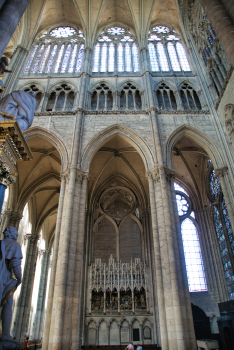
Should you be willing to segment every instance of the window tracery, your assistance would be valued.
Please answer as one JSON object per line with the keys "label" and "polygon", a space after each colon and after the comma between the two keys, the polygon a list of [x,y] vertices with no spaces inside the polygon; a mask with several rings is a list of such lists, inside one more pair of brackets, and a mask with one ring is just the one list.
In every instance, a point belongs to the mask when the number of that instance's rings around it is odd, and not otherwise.
{"label": "window tracery", "polygon": [[52,92],[50,94],[47,102],[46,111],[70,111],[74,108],[73,107],[75,96],[75,92],[73,87],[67,84],[62,84],[57,86],[56,86]]}
{"label": "window tracery", "polygon": [[185,190],[179,185],[176,183],[174,184],[176,195],[177,208],[181,221],[181,230],[185,259],[187,275],[189,287],[189,292],[207,291],[207,286],[201,251],[198,233],[196,225],[195,214],[192,210],[192,206],[190,198]]}
{"label": "window tracery", "polygon": [[216,89],[218,95],[219,95],[224,85],[228,72],[230,69],[230,64],[228,58],[221,45],[215,33],[215,32],[207,18],[204,11],[201,6],[198,0],[190,0],[189,9],[189,28],[192,37],[199,53],[207,69]]}
{"label": "window tracery", "polygon": [[29,75],[34,74],[63,74],[80,73],[84,50],[84,36],[81,30],[70,27],[58,27],[52,30],[44,32],[37,40],[29,55],[29,57],[23,74]]}
{"label": "window tracery", "polygon": [[140,110],[142,106],[141,97],[140,91],[138,90],[136,86],[131,83],[128,83],[123,86],[123,88],[120,94],[120,109],[123,110]]}
{"label": "window tracery", "polygon": [[185,82],[182,86],[180,91],[182,103],[185,110],[201,110],[201,106],[199,98],[196,91],[188,84],[186,83]]}
{"label": "window tracery", "polygon": [[42,89],[40,87],[36,87],[38,86],[31,84],[33,85],[30,85],[24,88],[24,92],[25,91],[29,93],[30,92],[34,92],[35,97],[36,101],[36,104],[35,111],[39,111],[38,110],[41,106],[43,95]]}
{"label": "window tracery", "polygon": [[102,111],[112,110],[113,108],[113,96],[112,92],[108,86],[106,84],[102,83],[95,88],[92,94],[91,101],[91,109],[94,110],[104,110]]}
{"label": "window tracery", "polygon": [[148,43],[149,54],[151,66],[151,70],[154,72],[182,72],[191,72],[191,70],[187,57],[186,53],[182,44],[181,39],[179,35],[176,31],[164,26],[157,26],[152,28],[149,32]]}
{"label": "window tracery", "polygon": [[129,30],[119,27],[114,27],[107,29],[105,28],[103,32],[102,31],[97,39],[94,51],[93,64],[92,72],[96,73],[131,72],[137,72],[140,70],[139,61],[139,55],[135,37],[133,35]]}
{"label": "window tracery", "polygon": [[221,189],[219,177],[215,175],[214,169],[211,161],[210,160],[209,177],[209,184],[208,197],[211,202],[214,203],[213,208],[213,218],[215,230],[220,251],[221,258],[223,265],[224,273],[230,298],[234,300],[234,259],[233,261],[234,253],[234,237],[228,213],[226,202]]}
{"label": "window tracery", "polygon": [[173,92],[170,88],[169,86],[164,83],[162,83],[158,88],[156,92],[157,99],[158,103],[158,108],[164,110],[176,110],[177,108],[177,106],[175,96]]}

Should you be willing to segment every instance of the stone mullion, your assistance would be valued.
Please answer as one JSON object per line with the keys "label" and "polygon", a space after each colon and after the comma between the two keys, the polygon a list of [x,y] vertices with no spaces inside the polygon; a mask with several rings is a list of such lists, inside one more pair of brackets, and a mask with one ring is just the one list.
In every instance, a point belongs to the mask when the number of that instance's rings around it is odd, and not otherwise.
{"label": "stone mullion", "polygon": [[[67,48],[69,44],[67,43],[63,43],[64,45],[64,50],[58,67],[58,72],[55,74],[60,74],[61,72],[63,62]],[[62,45],[61,46],[62,48]]]}
{"label": "stone mullion", "polygon": [[64,111],[66,107],[67,98],[69,93],[70,92],[66,92],[65,90],[65,97],[62,111]]}
{"label": "stone mullion", "polygon": [[50,332],[52,328],[53,323],[52,314],[53,300],[55,297],[55,281],[57,265],[60,236],[62,219],[62,215],[64,204],[66,204],[66,197],[65,193],[66,183],[66,178],[63,174],[61,181],[61,184],[59,202],[57,217],[56,227],[55,232],[55,238],[53,248],[53,257],[51,269],[50,283],[49,288],[47,306],[45,325],[44,330],[43,349],[47,350],[49,347],[49,342]]}
{"label": "stone mullion", "polygon": [[84,243],[86,224],[86,217],[85,213],[87,192],[88,179],[87,175],[84,175],[82,184],[81,188],[79,204],[79,213],[77,234],[77,238],[76,253],[75,252],[76,259],[74,285],[73,303],[72,314],[71,337],[70,341],[72,345],[71,350],[75,350],[84,344],[81,344],[82,324],[82,320],[85,315],[85,303],[84,305],[85,298],[84,294],[85,294],[83,277],[84,277],[83,271],[84,269]]}
{"label": "stone mullion", "polygon": [[67,67],[66,65],[65,73],[68,73],[70,62],[72,55],[73,50],[74,48],[74,44],[70,43],[69,43],[71,46],[71,48],[67,62]]}
{"label": "stone mullion", "polygon": [[36,258],[38,236],[33,234],[28,236],[28,240],[29,240],[27,252],[26,257],[27,260],[25,264],[24,272],[24,276],[23,276],[21,289],[19,307],[19,316],[17,321],[15,337],[17,341],[23,342],[25,329],[28,317],[28,312],[30,304],[31,296],[31,292],[33,280],[34,268],[34,262]]}
{"label": "stone mullion", "polygon": [[156,212],[155,193],[154,182],[150,173],[148,180],[149,186],[149,190],[151,210],[152,224],[153,243],[154,247],[155,271],[156,275],[157,295],[157,304],[159,312],[158,313],[159,324],[160,332],[159,337],[161,341],[161,345],[163,349],[167,350],[169,349],[168,338],[166,319],[165,301],[163,281],[163,275],[161,257],[161,249],[159,239],[159,229]]}
{"label": "stone mullion", "polygon": [[60,92],[56,92],[56,96],[54,104],[52,111],[54,112],[56,110],[56,106],[58,98],[60,94]]}
{"label": "stone mullion", "polygon": [[213,67],[216,74],[216,76],[217,76],[221,86],[223,86],[225,80],[222,75],[216,62],[215,63]]}

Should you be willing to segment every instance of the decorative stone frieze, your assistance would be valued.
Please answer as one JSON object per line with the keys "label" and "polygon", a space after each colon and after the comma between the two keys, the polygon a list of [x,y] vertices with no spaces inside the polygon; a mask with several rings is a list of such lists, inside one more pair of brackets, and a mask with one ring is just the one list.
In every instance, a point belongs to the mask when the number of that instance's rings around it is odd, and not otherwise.
{"label": "decorative stone frieze", "polygon": [[16,162],[19,160],[29,160],[33,158],[32,154],[21,131],[17,121],[13,120],[14,121],[1,121],[0,124],[0,183],[6,186],[16,181],[17,174]]}

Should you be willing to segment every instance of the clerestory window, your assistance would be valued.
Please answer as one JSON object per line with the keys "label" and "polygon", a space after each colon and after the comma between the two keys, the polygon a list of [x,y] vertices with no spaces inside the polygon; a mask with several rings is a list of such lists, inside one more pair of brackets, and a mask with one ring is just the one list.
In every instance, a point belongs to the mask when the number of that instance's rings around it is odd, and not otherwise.
{"label": "clerestory window", "polygon": [[139,59],[139,55],[136,40],[132,33],[127,29],[119,27],[113,27],[104,30],[98,37],[94,50],[93,62],[93,66],[92,71],[95,73],[112,73],[117,72],[121,73],[130,72],[140,72]]}
{"label": "clerestory window", "polygon": [[213,218],[216,235],[219,248],[225,276],[227,287],[230,297],[230,299],[234,299],[234,236],[230,221],[226,203],[222,191],[219,178],[215,173],[211,162],[210,160],[209,179],[209,186],[208,197],[210,201],[213,205]]}
{"label": "clerestory window", "polygon": [[148,43],[148,47],[151,66],[151,70],[154,72],[190,72],[191,70],[187,57],[185,50],[181,42],[181,39],[179,35],[175,30],[171,30],[167,27],[163,26],[157,26],[152,28],[149,32]]}
{"label": "clerestory window", "polygon": [[176,183],[174,183],[174,186],[176,194],[177,209],[181,222],[181,230],[185,260],[188,283],[190,292],[194,292],[207,291],[207,286],[202,256],[197,227],[197,223],[195,218],[195,214],[193,210],[191,200],[188,194],[183,187]]}
{"label": "clerestory window", "polygon": [[80,72],[83,58],[85,38],[81,30],[70,27],[58,27],[52,30],[44,32],[37,40],[29,55],[27,63],[24,72],[27,75],[37,74],[42,75],[68,75]]}

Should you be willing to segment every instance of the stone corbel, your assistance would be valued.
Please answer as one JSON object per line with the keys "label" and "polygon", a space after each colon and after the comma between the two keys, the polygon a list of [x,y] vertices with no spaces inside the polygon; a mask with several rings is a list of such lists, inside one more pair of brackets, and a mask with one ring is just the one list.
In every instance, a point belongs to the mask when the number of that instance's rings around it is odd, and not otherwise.
{"label": "stone corbel", "polygon": [[218,168],[213,171],[215,171],[215,175],[221,177],[223,177],[226,173],[227,175],[228,170],[228,166],[227,168],[226,166],[222,168]]}
{"label": "stone corbel", "polygon": [[160,175],[159,168],[155,168],[157,169],[153,169],[153,170],[148,172],[147,174],[148,178],[152,179],[154,183],[159,183],[160,181]]}

